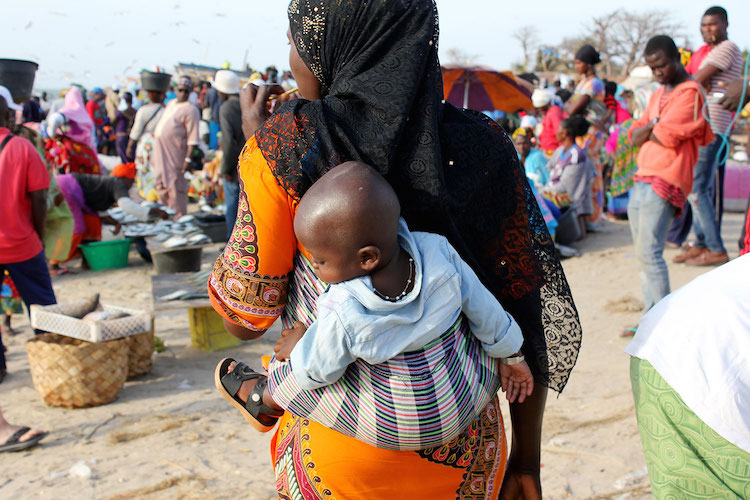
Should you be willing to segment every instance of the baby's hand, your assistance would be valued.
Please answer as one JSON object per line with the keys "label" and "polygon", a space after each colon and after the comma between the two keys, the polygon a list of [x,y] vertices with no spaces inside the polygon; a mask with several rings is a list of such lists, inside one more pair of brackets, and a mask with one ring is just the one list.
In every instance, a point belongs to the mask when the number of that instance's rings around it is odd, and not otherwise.
{"label": "baby's hand", "polygon": [[534,380],[529,367],[527,363],[524,361],[515,365],[510,365],[500,364],[500,371],[502,387],[502,391],[506,393],[507,400],[512,403],[518,400],[518,403],[522,403],[533,392]]}
{"label": "baby's hand", "polygon": [[281,332],[282,337],[277,341],[274,347],[275,356],[277,360],[282,361],[289,359],[291,352],[295,346],[303,336],[307,328],[302,322],[294,322],[294,329],[286,329]]}

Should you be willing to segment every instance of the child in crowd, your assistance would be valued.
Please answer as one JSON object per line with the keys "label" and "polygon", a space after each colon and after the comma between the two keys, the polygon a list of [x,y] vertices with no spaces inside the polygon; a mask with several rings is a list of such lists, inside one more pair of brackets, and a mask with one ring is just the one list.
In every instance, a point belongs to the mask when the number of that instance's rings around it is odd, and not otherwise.
{"label": "child in crowd", "polygon": [[[215,375],[217,388],[258,430],[269,431],[284,407],[334,429],[376,446],[395,449],[421,449],[450,441],[464,430],[502,387],[509,401],[522,401],[533,392],[532,373],[519,351],[523,341],[520,328],[443,236],[410,231],[400,215],[400,206],[393,188],[374,170],[359,162],[348,162],[331,170],[313,185],[301,199],[294,221],[295,235],[307,251],[318,278],[332,285],[317,301],[318,318],[307,330],[300,322],[282,334],[274,349],[276,360],[271,362],[270,379],[228,358],[218,364]],[[244,404],[239,383],[257,378]],[[345,399],[355,400],[356,408],[345,408]],[[341,392],[353,394],[353,398],[341,398]]]}

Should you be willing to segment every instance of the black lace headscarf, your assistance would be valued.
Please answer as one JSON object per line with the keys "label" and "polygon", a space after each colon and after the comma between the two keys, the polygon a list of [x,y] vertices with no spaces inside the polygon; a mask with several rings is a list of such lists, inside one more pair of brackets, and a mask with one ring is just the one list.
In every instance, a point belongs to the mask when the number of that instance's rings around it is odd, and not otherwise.
{"label": "black lace headscarf", "polygon": [[557,391],[563,390],[578,354],[582,332],[571,294],[546,226],[509,136],[482,114],[457,108],[443,101],[442,77],[437,54],[438,30],[437,11],[433,0],[293,0],[288,11],[292,38],[301,57],[321,83],[323,98],[315,101],[295,100],[283,105],[256,133],[257,142],[280,184],[297,200],[328,170],[344,161],[359,160],[377,169],[394,187],[401,203],[403,215],[411,229],[444,234],[486,285],[521,325],[525,339],[523,351],[538,381]]}

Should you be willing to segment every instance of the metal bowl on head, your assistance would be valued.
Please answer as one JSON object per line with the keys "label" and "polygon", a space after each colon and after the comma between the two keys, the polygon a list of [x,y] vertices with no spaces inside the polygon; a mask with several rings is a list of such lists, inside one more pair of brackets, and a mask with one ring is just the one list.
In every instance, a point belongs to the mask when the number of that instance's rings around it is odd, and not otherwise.
{"label": "metal bowl on head", "polygon": [[145,91],[163,92],[166,93],[169,89],[172,79],[172,75],[168,73],[161,73],[143,70],[141,73],[141,88]]}
{"label": "metal bowl on head", "polygon": [[30,100],[35,78],[35,74],[38,68],[38,64],[32,61],[12,59],[0,59],[0,85],[5,86],[11,93],[16,104],[21,104]]}

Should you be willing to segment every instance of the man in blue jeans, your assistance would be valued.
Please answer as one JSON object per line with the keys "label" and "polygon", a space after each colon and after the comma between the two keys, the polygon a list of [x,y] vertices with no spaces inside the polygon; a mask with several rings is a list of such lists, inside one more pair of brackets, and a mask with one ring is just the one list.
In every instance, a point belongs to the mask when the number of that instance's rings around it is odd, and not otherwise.
{"label": "man in blue jeans", "polygon": [[[14,110],[19,109],[7,88],[0,86],[0,211],[3,215],[0,219],[0,286],[6,269],[26,306],[36,304],[47,305],[56,303],[42,243],[47,209],[47,191],[50,181],[46,168],[34,146],[26,139],[12,135],[9,128],[13,126]],[[0,383],[4,379],[7,369],[3,345],[0,337]]]}
{"label": "man in blue jeans", "polygon": [[693,228],[696,238],[695,243],[672,260],[678,263],[683,262],[689,265],[706,266],[723,264],[729,260],[721,238],[720,230],[723,207],[723,186],[727,140],[732,128],[732,113],[724,109],[719,101],[725,92],[725,86],[730,82],[742,76],[743,60],[739,47],[727,37],[728,17],[726,10],[720,7],[711,7],[704,14],[701,21],[701,33],[706,44],[698,51],[706,53],[697,65],[697,70],[694,74],[695,80],[702,85],[709,95],[708,108],[711,127],[715,137],[714,142],[700,149],[699,158],[694,168],[694,181],[692,191],[688,197],[693,215]]}
{"label": "man in blue jeans", "polygon": [[628,215],[637,255],[641,265],[641,280],[646,311],[670,293],[668,270],[663,254],[669,227],[674,217],[683,207],[693,182],[693,166],[698,155],[698,148],[709,143],[713,137],[707,122],[700,110],[704,101],[699,85],[688,75],[681,63],[679,52],[673,40],[666,36],[657,36],[648,41],[644,54],[656,80],[662,85],[652,96],[645,112],[633,125],[630,132],[633,145],[641,148],[637,160],[638,168],[628,207]]}

